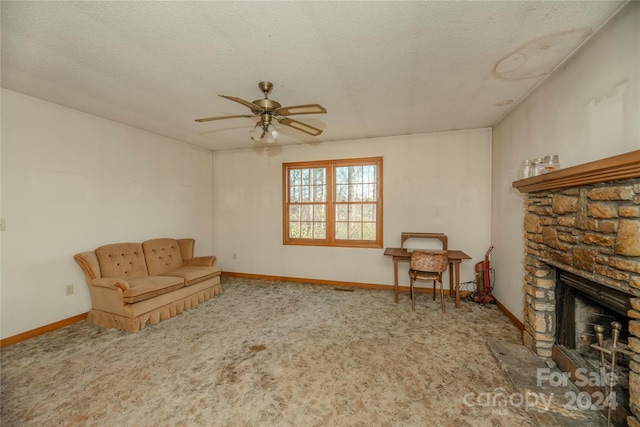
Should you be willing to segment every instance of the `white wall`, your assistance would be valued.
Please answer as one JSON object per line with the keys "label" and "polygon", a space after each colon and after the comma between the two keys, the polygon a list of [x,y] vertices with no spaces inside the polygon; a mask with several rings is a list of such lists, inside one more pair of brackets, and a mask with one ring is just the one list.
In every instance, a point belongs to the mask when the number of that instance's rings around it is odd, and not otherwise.
{"label": "white wall", "polygon": [[[327,247],[283,246],[282,241],[282,163],[287,162],[383,156],[384,228],[384,246],[399,246],[401,231],[428,232],[443,232],[449,236],[449,248],[463,250],[474,258],[462,264],[462,281],[474,280],[473,264],[483,258],[490,243],[490,160],[491,131],[487,129],[327,143],[316,145],[299,145],[271,151],[249,150],[218,152],[215,156],[214,178],[215,198],[214,217],[215,251],[222,271],[388,285],[393,285],[392,260],[383,256],[384,249],[362,249]],[[408,285],[407,264],[402,262],[399,274],[401,285]]]}
{"label": "white wall", "polygon": [[[157,237],[196,237],[196,255],[212,254],[213,208],[213,154],[176,141],[3,89],[2,94],[2,165],[1,174],[2,216],[6,221],[6,231],[2,232],[1,287],[1,337],[8,337],[89,311],[90,301],[83,274],[72,258],[75,253],[93,249],[104,244],[120,242],[138,242]],[[75,290],[74,296],[65,296],[65,285],[73,283]]]}
{"label": "white wall", "polygon": [[510,187],[522,160],[557,153],[564,168],[640,149],[640,4],[632,1],[615,19],[610,22],[500,123],[493,129],[492,170],[492,241],[495,246],[491,264],[496,269],[495,295],[512,313],[522,319],[523,237],[523,195]]}

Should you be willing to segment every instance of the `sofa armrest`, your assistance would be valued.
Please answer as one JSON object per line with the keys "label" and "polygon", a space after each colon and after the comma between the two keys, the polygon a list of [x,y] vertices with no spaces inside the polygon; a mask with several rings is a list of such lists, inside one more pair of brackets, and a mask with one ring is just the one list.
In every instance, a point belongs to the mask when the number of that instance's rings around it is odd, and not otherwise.
{"label": "sofa armrest", "polygon": [[177,241],[183,261],[183,262],[193,257],[194,249],[195,239],[191,238],[184,238],[182,239],[177,239]]}
{"label": "sofa armrest", "polygon": [[92,311],[97,310],[105,313],[109,313],[121,315],[125,315],[125,308],[126,304],[123,297],[124,291],[129,289],[129,285],[124,279],[110,278],[93,279],[89,284],[89,291],[91,299],[91,303]]}
{"label": "sofa armrest", "polygon": [[90,285],[98,287],[111,288],[120,288],[123,292],[130,289],[128,282],[122,279],[116,278],[101,278],[90,281]]}
{"label": "sofa armrest", "polygon": [[203,256],[199,257],[196,257],[185,260],[184,263],[185,266],[196,266],[209,267],[214,266],[216,260],[216,256]]}
{"label": "sofa armrest", "polygon": [[97,278],[101,278],[101,273],[99,263],[97,257],[95,253],[91,251],[88,251],[76,254],[73,258],[79,265],[83,271],[87,283],[88,283]]}

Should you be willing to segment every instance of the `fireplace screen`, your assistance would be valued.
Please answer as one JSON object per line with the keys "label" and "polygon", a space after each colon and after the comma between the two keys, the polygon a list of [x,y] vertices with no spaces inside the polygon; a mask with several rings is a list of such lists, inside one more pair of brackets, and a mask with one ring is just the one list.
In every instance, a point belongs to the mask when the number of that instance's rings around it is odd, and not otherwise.
{"label": "fireplace screen", "polygon": [[599,325],[605,326],[605,336],[611,337],[611,323],[618,320],[623,326],[620,338],[621,342],[626,342],[628,338],[628,321],[626,313],[631,307],[629,294],[589,280],[565,271],[558,270],[556,294],[557,299],[556,306],[557,331],[556,336],[557,343],[569,349],[575,349],[585,356],[593,353],[589,346],[596,341],[594,326]]}

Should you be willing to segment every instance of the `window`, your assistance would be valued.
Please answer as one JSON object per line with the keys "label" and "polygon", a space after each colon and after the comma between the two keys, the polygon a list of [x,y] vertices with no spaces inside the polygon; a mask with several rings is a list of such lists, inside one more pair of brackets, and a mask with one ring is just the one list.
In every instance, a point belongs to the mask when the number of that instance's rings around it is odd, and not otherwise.
{"label": "window", "polygon": [[290,163],[283,164],[283,244],[300,245],[362,247],[382,248],[382,157]]}

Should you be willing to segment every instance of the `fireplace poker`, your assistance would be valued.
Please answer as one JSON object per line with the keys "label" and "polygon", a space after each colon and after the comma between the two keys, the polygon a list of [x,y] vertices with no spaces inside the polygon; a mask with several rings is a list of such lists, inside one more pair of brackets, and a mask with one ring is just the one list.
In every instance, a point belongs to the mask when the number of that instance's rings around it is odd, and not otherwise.
{"label": "fireplace poker", "polygon": [[621,323],[615,321],[611,323],[612,331],[612,338],[611,361],[611,372],[609,380],[609,392],[608,396],[609,402],[608,409],[607,422],[607,426],[609,427],[611,422],[611,399],[616,397],[613,397],[613,390],[614,380],[616,361],[617,349],[617,345],[620,333],[622,327]]}
{"label": "fireplace poker", "polygon": [[599,346],[601,367],[600,369],[602,374],[601,373],[601,378],[604,378],[604,374],[606,374],[605,357],[605,352],[603,347],[604,341],[604,327],[600,325],[595,325],[594,328],[596,334],[598,346]]}

